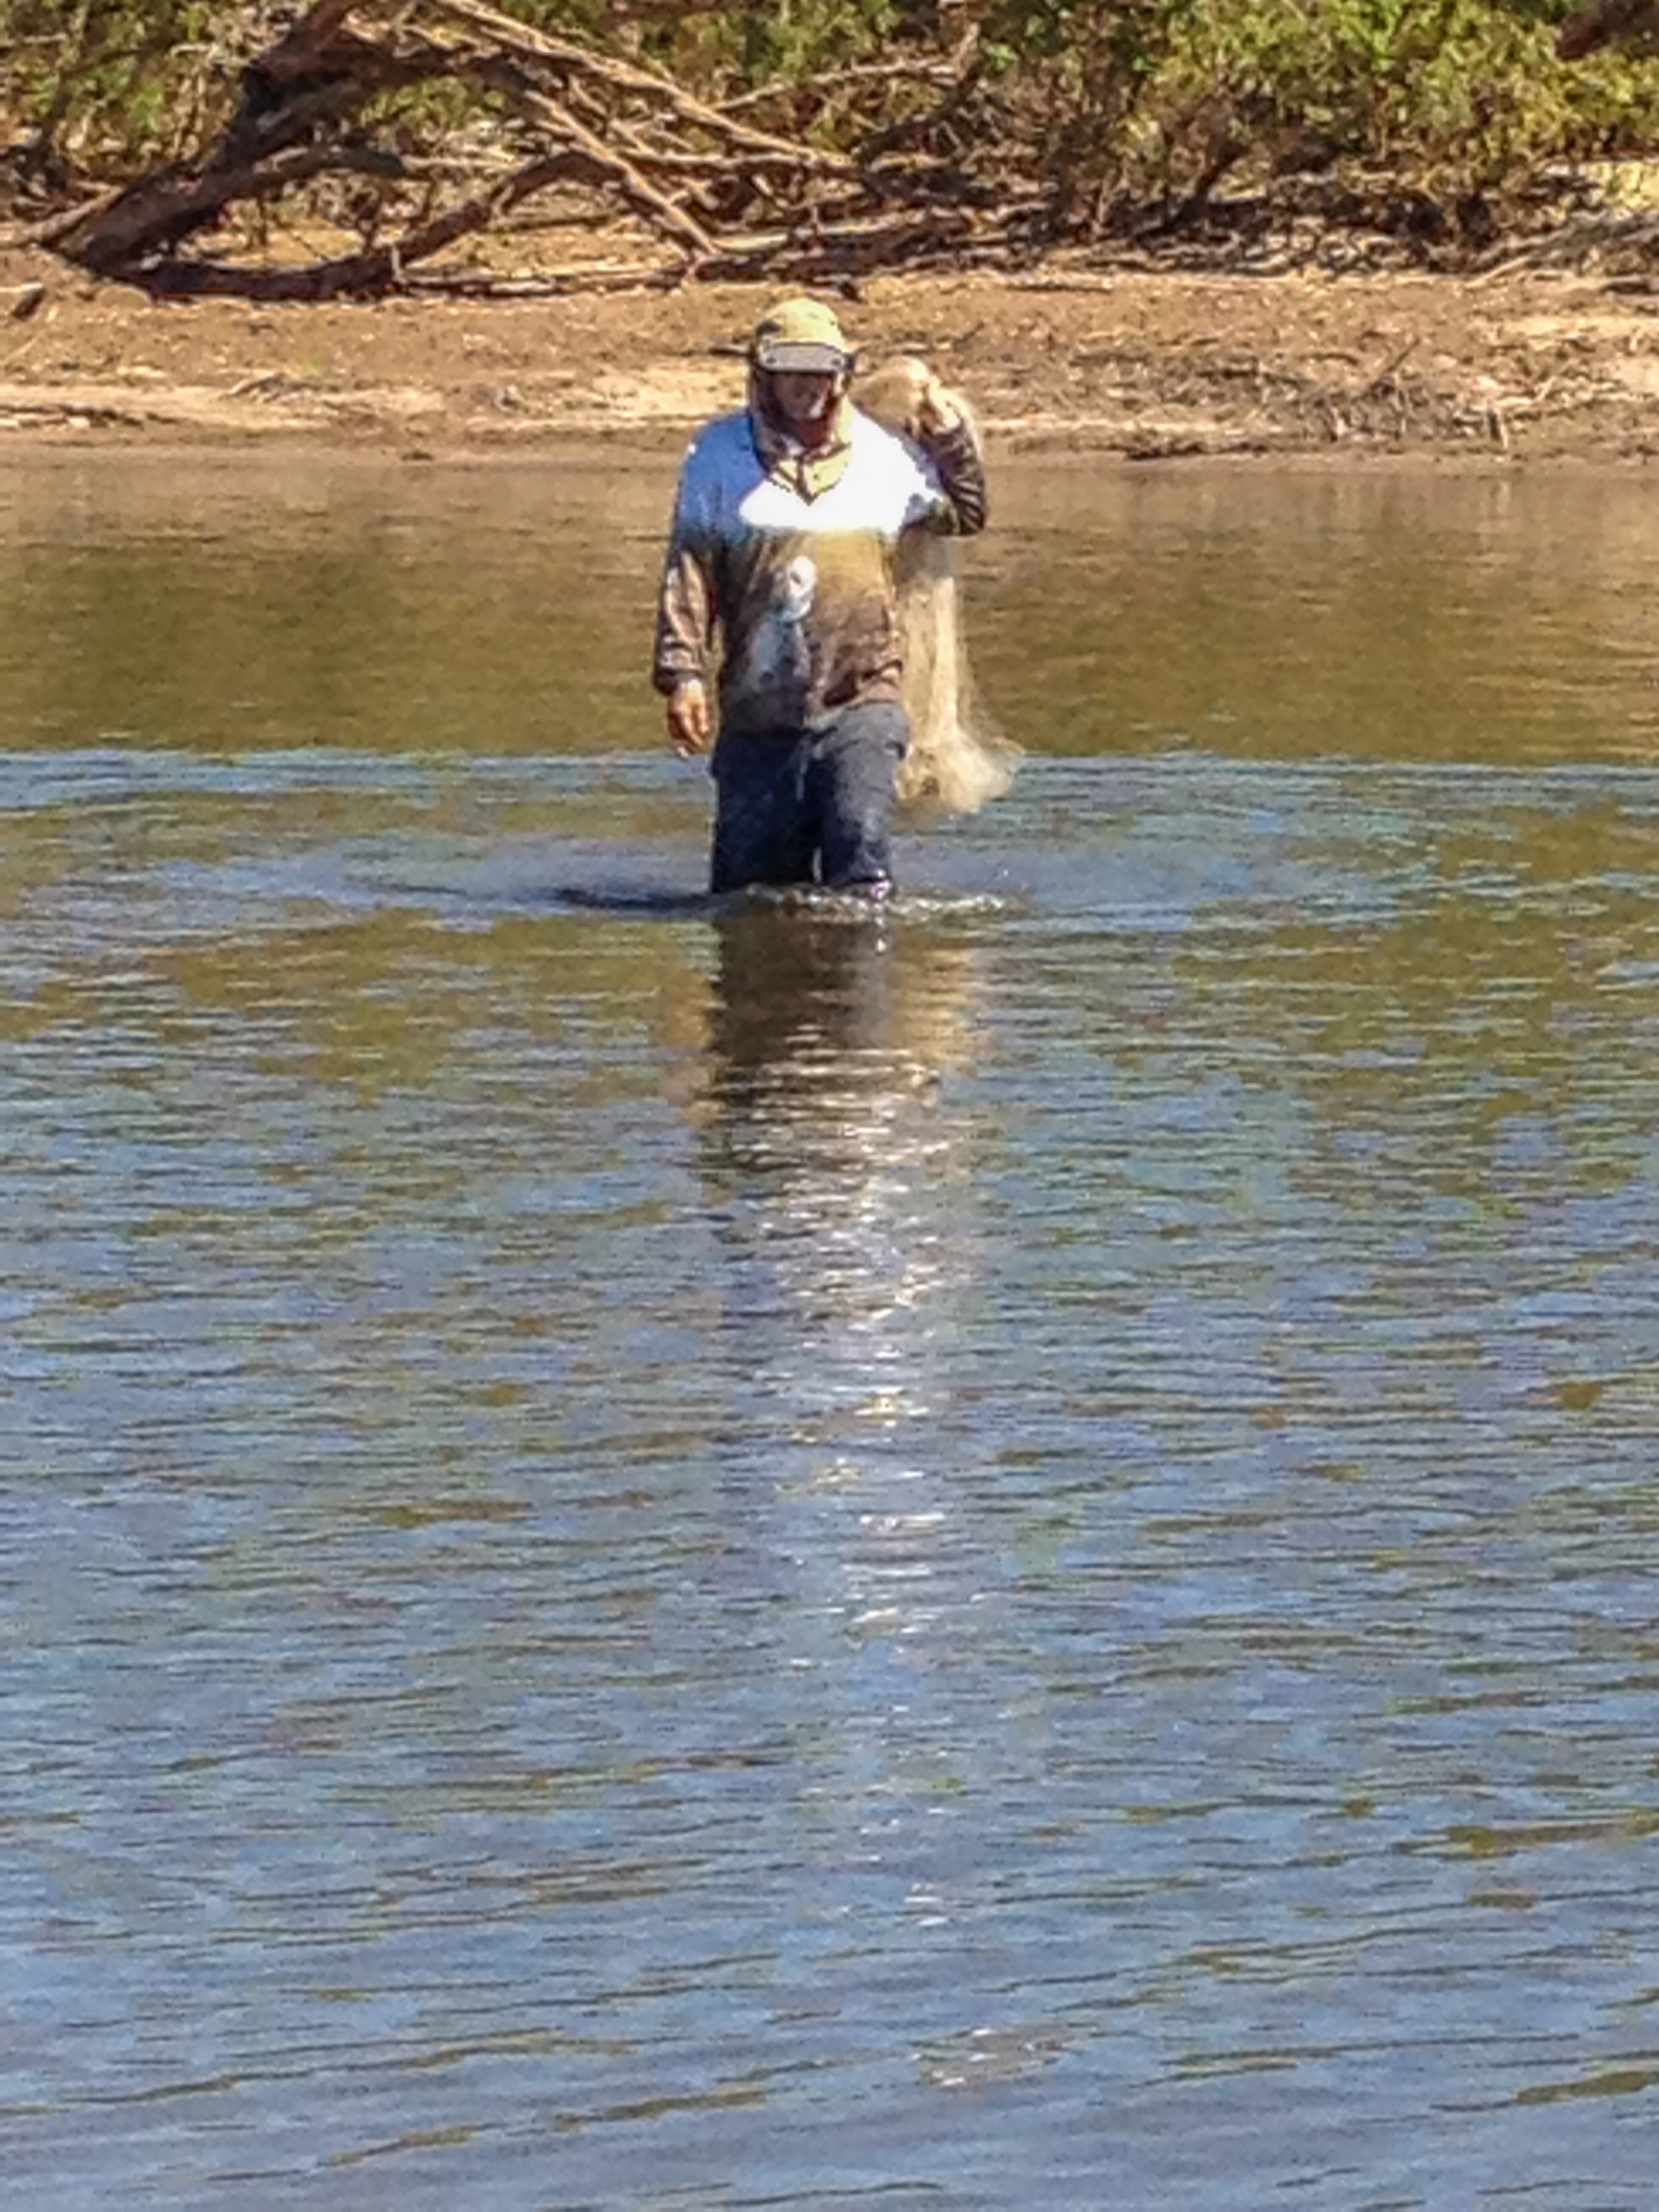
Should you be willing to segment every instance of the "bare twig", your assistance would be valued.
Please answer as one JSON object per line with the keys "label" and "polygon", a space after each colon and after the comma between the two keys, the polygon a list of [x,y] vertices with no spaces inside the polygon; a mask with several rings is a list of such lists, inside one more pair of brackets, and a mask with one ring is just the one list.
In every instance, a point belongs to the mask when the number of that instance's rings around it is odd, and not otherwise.
{"label": "bare twig", "polygon": [[432,272],[411,276],[402,288],[411,294],[498,299],[528,299],[563,296],[581,292],[672,288],[682,280],[683,269],[673,264],[590,262],[544,271],[531,277],[498,277],[481,271]]}
{"label": "bare twig", "polygon": [[880,64],[860,64],[817,75],[804,82],[779,81],[735,96],[719,103],[719,114],[731,118],[746,110],[783,100],[809,98],[821,100],[841,90],[913,82],[946,88],[954,84],[957,74],[948,64],[938,62],[902,61]]}
{"label": "bare twig", "polygon": [[683,120],[740,147],[788,153],[801,162],[827,172],[850,172],[854,166],[843,157],[821,154],[774,135],[752,129],[687,94],[673,80],[648,70],[549,36],[473,0],[423,0],[428,11],[487,35],[496,49],[505,54],[523,53],[559,63],[625,89],[649,95]]}
{"label": "bare twig", "polygon": [[563,144],[579,155],[604,185],[614,188],[629,207],[653,227],[667,232],[698,262],[714,252],[713,243],[699,225],[649,183],[634,164],[608,148],[562,104],[535,90],[509,58],[494,57],[467,65],[467,77],[505,93],[529,120],[537,124],[555,144]]}

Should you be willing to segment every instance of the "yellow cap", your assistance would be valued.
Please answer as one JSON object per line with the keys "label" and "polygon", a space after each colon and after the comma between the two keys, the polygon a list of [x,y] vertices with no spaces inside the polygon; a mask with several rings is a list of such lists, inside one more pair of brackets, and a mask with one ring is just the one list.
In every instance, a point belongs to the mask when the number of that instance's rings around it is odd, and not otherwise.
{"label": "yellow cap", "polygon": [[795,297],[778,303],[757,323],[752,343],[752,356],[757,366],[770,371],[798,371],[838,374],[851,366],[853,358],[834,311],[826,304],[808,297]]}

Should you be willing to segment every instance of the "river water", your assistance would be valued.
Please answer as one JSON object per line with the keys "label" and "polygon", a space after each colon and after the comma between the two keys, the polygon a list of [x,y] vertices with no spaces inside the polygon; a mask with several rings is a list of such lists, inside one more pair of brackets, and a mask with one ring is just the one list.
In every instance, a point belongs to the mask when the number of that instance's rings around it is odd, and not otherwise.
{"label": "river water", "polygon": [[0,2142],[17,2204],[501,2212],[541,2206],[1649,2208],[1659,2167],[1659,640],[1654,493],[1645,480],[1006,461],[968,586],[982,686],[1029,758],[1008,801],[904,846],[904,894],[879,918],[702,905],[706,779],[662,750],[640,667],[671,460],[582,453],[508,466],[43,454],[0,465]]}

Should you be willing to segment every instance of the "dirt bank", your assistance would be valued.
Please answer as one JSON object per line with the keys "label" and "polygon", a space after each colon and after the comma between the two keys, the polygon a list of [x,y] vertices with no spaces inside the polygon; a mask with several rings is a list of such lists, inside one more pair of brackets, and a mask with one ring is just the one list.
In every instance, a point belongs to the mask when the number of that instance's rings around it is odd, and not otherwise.
{"label": "dirt bank", "polygon": [[[1643,461],[1659,453],[1659,292],[1612,288],[1604,279],[1525,272],[1470,281],[1442,276],[1243,277],[1108,274],[1058,264],[1031,276],[913,276],[874,280],[843,308],[865,353],[920,350],[975,399],[994,434],[1009,444],[1066,445],[1151,459],[1222,452]],[[740,345],[764,295],[741,287],[691,287],[679,293],[475,301],[393,299],[374,304],[264,306],[229,301],[153,304],[126,287],[90,281],[39,251],[0,250],[0,443],[348,443],[413,454],[534,449],[572,435],[654,435],[668,442],[741,389]]]}

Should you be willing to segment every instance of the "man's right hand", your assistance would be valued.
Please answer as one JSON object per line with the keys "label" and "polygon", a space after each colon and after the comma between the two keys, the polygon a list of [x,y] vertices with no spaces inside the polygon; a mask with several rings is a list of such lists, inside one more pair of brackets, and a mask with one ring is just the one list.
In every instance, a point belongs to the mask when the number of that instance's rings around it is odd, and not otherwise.
{"label": "man's right hand", "polygon": [[707,749],[710,733],[710,718],[706,687],[700,679],[688,678],[676,685],[667,702],[667,726],[669,742],[676,754],[685,759],[700,754]]}

